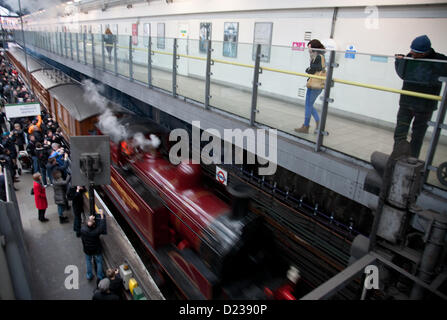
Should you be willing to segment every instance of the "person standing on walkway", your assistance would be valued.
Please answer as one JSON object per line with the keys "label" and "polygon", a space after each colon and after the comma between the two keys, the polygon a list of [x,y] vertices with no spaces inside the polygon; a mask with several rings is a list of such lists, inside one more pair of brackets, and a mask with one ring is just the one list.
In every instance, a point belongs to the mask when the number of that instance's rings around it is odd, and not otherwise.
{"label": "person standing on walkway", "polygon": [[74,219],[73,229],[76,234],[77,238],[81,236],[81,220],[82,222],[81,216],[84,212],[84,195],[87,189],[83,186],[74,186],[70,188],[70,189],[67,196],[68,200],[72,200],[72,204]]}
{"label": "person standing on walkway", "polygon": [[48,220],[45,216],[45,212],[48,206],[46,195],[46,191],[43,185],[42,186],[41,175],[39,172],[33,174],[33,181],[34,179],[33,189],[35,201],[36,208],[38,209],[38,217],[39,221],[44,222],[48,221]]}
{"label": "person standing on walkway", "polygon": [[[309,133],[309,129],[311,117],[313,116],[315,120],[317,130],[319,125],[320,119],[317,111],[314,107],[314,104],[317,98],[321,93],[324,86],[324,80],[315,79],[313,82],[309,77],[308,81],[305,104],[305,116],[304,123],[301,128],[294,128],[295,132],[300,133]],[[325,71],[325,62],[324,53],[321,49],[325,49],[324,45],[317,39],[312,39],[308,44],[310,59],[310,66],[306,69],[306,73],[310,74],[314,74],[318,72]],[[317,83],[319,87],[314,87],[309,85],[311,83]],[[321,50],[311,50],[313,49],[319,49]]]}
{"label": "person standing on walkway", "polygon": [[[430,60],[447,60],[447,56],[436,52],[431,46],[431,42],[427,35],[422,35],[413,40],[410,47],[411,51],[406,56],[414,59],[404,59],[404,55],[399,54],[395,55],[395,70],[399,77],[404,80],[402,90],[412,91],[434,95],[439,95],[443,84],[437,79],[441,76],[447,76],[447,63],[424,61],[419,59]],[[428,121],[430,121],[433,113],[437,108],[437,101],[401,94],[399,102],[399,107],[394,135],[394,149],[402,141],[407,141],[407,137],[410,125],[413,119],[410,147],[411,149],[411,156],[417,158],[419,157],[423,142],[428,126]]]}
{"label": "person standing on walkway", "polygon": [[[103,267],[102,248],[100,240],[100,235],[106,233],[106,221],[102,209],[99,209],[99,219],[96,219],[94,215],[91,215],[88,219],[87,224],[82,226],[81,231],[81,238],[83,246],[83,250],[85,254],[87,267],[87,280],[91,280],[93,278],[92,269],[92,259],[95,259],[97,267],[97,276],[100,281],[104,278]],[[96,220],[100,220],[97,223]]]}
{"label": "person standing on walkway", "polygon": [[66,206],[68,202],[66,195],[67,191],[67,185],[71,178],[71,176],[67,175],[66,179],[63,179],[61,170],[55,170],[53,173],[54,196],[55,204],[57,205],[59,218],[61,224],[68,222],[68,217],[64,216],[63,214],[65,210]]}

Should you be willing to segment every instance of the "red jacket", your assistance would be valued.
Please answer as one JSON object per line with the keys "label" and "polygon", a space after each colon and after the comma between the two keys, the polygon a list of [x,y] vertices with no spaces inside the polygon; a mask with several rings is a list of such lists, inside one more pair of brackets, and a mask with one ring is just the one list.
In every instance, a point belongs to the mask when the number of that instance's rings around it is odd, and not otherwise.
{"label": "red jacket", "polygon": [[39,210],[46,209],[48,206],[46,195],[46,191],[44,187],[39,183],[35,181],[34,180],[33,190],[34,188],[34,193],[36,208]]}

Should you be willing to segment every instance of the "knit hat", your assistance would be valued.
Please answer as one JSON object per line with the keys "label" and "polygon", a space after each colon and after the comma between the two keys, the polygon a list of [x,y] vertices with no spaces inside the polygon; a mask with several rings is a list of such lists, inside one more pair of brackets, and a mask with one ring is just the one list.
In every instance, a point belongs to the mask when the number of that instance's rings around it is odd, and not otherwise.
{"label": "knit hat", "polygon": [[412,42],[410,47],[412,51],[416,52],[417,53],[423,53],[428,52],[431,48],[431,42],[427,35],[421,35],[423,36],[416,37]]}
{"label": "knit hat", "polygon": [[98,285],[98,289],[102,292],[106,292],[109,289],[110,285],[110,280],[107,278],[105,278],[101,280]]}

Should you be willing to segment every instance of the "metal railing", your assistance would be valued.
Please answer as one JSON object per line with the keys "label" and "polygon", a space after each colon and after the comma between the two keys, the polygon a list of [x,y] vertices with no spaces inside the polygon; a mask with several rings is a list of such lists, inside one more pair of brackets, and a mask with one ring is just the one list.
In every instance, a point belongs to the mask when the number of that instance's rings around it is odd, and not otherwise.
{"label": "metal railing", "polygon": [[[285,93],[272,90],[259,91],[262,87],[261,80],[282,76],[289,76],[299,78],[312,78],[325,80],[320,124],[316,131],[317,135],[314,143],[316,152],[322,151],[322,146],[332,148],[324,143],[329,133],[325,131],[328,115],[335,110],[332,105],[329,109],[329,104],[335,102],[331,96],[331,88],[336,89],[335,84],[367,89],[371,92],[376,91],[389,93],[397,95],[405,95],[440,102],[439,115],[434,122],[428,124],[433,127],[431,143],[425,158],[427,171],[436,171],[437,167],[432,163],[439,143],[440,132],[443,127],[444,117],[446,107],[445,88],[442,96],[404,90],[381,85],[343,79],[333,75],[340,70],[337,60],[344,52],[330,51],[326,77],[271,66],[271,64],[282,64],[279,56],[296,57],[286,51],[291,48],[279,47],[274,47],[278,52],[275,63],[262,62],[261,51],[261,45],[241,44],[247,52],[252,48],[254,64],[246,63],[243,58],[234,59],[217,57],[212,48],[213,43],[221,44],[210,40],[204,41],[205,51],[198,50],[198,54],[190,53],[194,50],[178,48],[186,41],[187,46],[191,43],[200,47],[200,41],[192,40],[163,38],[163,43],[172,40],[172,47],[155,48],[154,37],[138,37],[139,45],[133,45],[133,36],[115,36],[113,45],[113,67],[114,73],[128,78],[132,81],[142,82],[151,87],[158,87],[168,91],[174,96],[182,95],[179,91],[178,78],[184,75],[179,68],[179,59],[185,59],[203,64],[197,74],[186,73],[187,77],[200,78],[205,82],[204,91],[199,97],[187,96],[184,97],[201,102],[207,110],[211,107],[222,109],[218,102],[212,98],[213,84],[218,83],[232,86],[231,79],[218,79],[213,74],[213,69],[230,73],[233,69],[228,68],[242,68],[246,70],[252,70],[251,85],[239,86],[235,78],[234,85],[238,90],[242,90],[251,94],[250,110],[242,115],[252,126],[260,125],[273,126],[259,120],[259,96],[264,95],[277,97]],[[103,35],[90,34],[87,40],[85,34],[67,35],[66,33],[32,32],[25,32],[26,42],[38,48],[72,60],[79,60],[79,49],[83,48],[84,63],[108,72],[104,48],[105,45]],[[154,70],[168,70],[171,74],[169,85],[155,84]],[[172,56],[171,65],[167,62],[160,62],[163,56]],[[16,32],[15,37],[20,44],[23,40],[21,34]],[[138,75],[137,66],[142,67],[144,78]],[[287,66],[293,69],[295,61],[291,61]],[[101,46],[101,52],[95,52],[95,46]],[[303,63],[302,55],[297,60],[297,64]],[[75,46],[72,45],[72,38],[78,39]],[[293,78],[283,78],[287,80],[297,81]],[[65,44],[68,37],[71,45]],[[278,126],[276,129],[289,132]],[[365,97],[363,103],[367,103],[369,99]],[[156,64],[154,57],[160,60]],[[144,47],[140,43],[148,43]],[[273,52],[269,60],[274,58]],[[309,137],[299,137],[308,140]],[[384,73],[383,78],[389,77]],[[397,109],[398,103],[393,106]],[[207,55],[202,58],[200,54]],[[72,54],[75,49],[77,54]],[[381,100],[376,103],[381,105]],[[104,41],[94,41],[99,39]]]}

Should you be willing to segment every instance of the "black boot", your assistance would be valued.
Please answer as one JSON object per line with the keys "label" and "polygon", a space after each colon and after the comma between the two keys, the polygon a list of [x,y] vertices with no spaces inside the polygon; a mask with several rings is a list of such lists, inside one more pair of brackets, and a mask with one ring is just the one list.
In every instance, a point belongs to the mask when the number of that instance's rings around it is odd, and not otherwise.
{"label": "black boot", "polygon": [[62,216],[59,217],[60,223],[61,224],[69,222],[68,221],[68,217]]}

